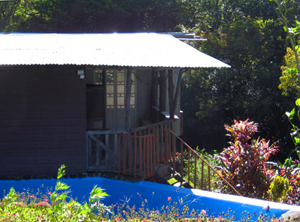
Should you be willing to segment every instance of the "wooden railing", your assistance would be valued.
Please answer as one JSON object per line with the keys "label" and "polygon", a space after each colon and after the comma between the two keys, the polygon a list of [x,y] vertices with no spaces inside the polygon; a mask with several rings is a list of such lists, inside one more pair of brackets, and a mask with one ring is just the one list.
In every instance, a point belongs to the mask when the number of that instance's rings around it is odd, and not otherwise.
{"label": "wooden railing", "polygon": [[155,145],[155,138],[153,134],[148,134],[150,135],[140,136],[124,135],[120,135],[118,141],[118,172],[126,175],[133,176],[134,178],[138,177],[142,179],[146,179],[154,176],[154,168],[156,163],[158,163],[155,153],[157,148]]}
{"label": "wooden railing", "polygon": [[[217,170],[213,167],[200,155],[170,129],[172,126],[172,121],[163,123],[153,124],[153,126],[141,127],[133,131],[132,135],[120,136],[120,139],[124,141],[119,143],[119,157],[123,156],[123,161],[119,161],[119,173],[129,174],[135,177],[138,176],[144,179],[148,178],[154,175],[154,165],[157,163],[161,163],[168,164],[176,171],[194,188],[205,190],[211,190],[212,186],[212,178],[218,177],[225,182],[228,186],[232,188],[236,194],[240,195],[238,191],[226,180],[219,174]],[[123,144],[123,151],[121,148],[120,144]],[[161,128],[154,128],[160,125],[161,124]]]}
{"label": "wooden railing", "polygon": [[222,180],[238,195],[242,196],[226,179],[221,176],[217,170],[213,167],[202,157],[193,149],[189,145],[176,135],[173,131],[169,130],[172,136],[169,138],[174,146],[171,150],[171,157],[169,161],[174,170],[179,172],[182,178],[183,178],[193,187],[198,189],[207,190],[211,191],[211,178],[214,176],[220,177],[218,178]]}
{"label": "wooden railing", "polygon": [[171,132],[173,127],[176,120],[168,120],[164,121],[136,128],[135,129],[131,131],[131,135],[134,136],[142,136],[151,135],[151,134],[155,136],[155,141],[154,145],[156,149],[155,155],[157,162],[164,162],[166,165],[170,155],[170,143],[169,138],[171,135],[170,131]]}
{"label": "wooden railing", "polygon": [[115,156],[117,156],[118,140],[118,136],[122,134],[126,134],[128,132],[123,131],[119,131],[101,130],[97,131],[93,130],[95,131],[87,131],[86,134],[87,159],[88,166],[88,170],[102,170],[106,168],[117,164],[115,160]]}
{"label": "wooden railing", "polygon": [[118,170],[119,174],[125,174],[130,176],[137,177],[144,179],[154,176],[154,168],[156,163],[163,162],[167,164],[169,157],[169,152],[165,152],[167,151],[169,146],[168,141],[168,135],[164,134],[163,129],[167,130],[172,128],[175,120],[168,120],[136,128],[132,130],[130,135],[120,135],[118,141]]}

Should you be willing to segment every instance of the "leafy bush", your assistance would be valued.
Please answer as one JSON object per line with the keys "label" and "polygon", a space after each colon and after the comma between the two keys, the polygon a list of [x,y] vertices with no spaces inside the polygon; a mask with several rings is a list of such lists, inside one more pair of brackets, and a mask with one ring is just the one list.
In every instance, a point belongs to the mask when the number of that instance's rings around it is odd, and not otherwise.
{"label": "leafy bush", "polygon": [[[297,108],[293,108],[291,112],[286,112],[286,116],[287,116],[290,123],[292,127],[291,129],[291,133],[290,134],[295,147],[294,148],[289,155],[290,156],[295,156],[295,153],[297,157],[300,161],[300,155],[299,151],[300,147],[300,130],[299,126],[300,116],[300,98],[298,98],[295,103],[296,107],[297,105],[298,110],[295,109]],[[295,118],[296,117],[298,118]]]}
{"label": "leafy bush", "polygon": [[288,157],[283,164],[279,163],[277,170],[277,175],[281,176],[288,180],[291,190],[286,194],[286,198],[281,201],[291,204],[295,204],[300,205],[300,161],[299,163],[300,157],[300,129],[299,125],[300,117],[300,98],[298,98],[294,104],[298,107],[293,109],[289,112],[285,112],[291,125],[291,138],[294,144],[294,148],[290,152]]}
{"label": "leafy bush", "polygon": [[292,158],[287,158],[284,164],[278,164],[277,175],[283,178],[288,181],[289,185],[289,188],[285,198],[281,198],[283,199],[279,202],[284,202],[289,204],[293,204],[300,205],[300,163],[297,159],[295,160],[290,159]]}
{"label": "leafy bush", "polygon": [[[224,149],[220,154],[219,158],[221,161],[221,168],[220,172],[222,176],[234,186],[242,195],[257,198],[267,198],[268,194],[268,191],[274,175],[274,171],[266,164],[272,154],[275,154],[278,150],[275,144],[271,145],[263,139],[255,139],[254,136],[258,129],[258,124],[248,120],[242,121],[236,121],[235,119],[233,126],[225,125],[225,128],[232,140],[229,143],[229,147]],[[223,187],[222,191],[229,193],[233,191],[222,181],[219,182]]]}
{"label": "leafy bush", "polygon": [[270,186],[269,192],[270,194],[270,198],[272,201],[279,202],[284,202],[286,199],[288,193],[292,191],[292,187],[289,184],[289,180],[286,178],[280,176],[276,176]]}
{"label": "leafy bush", "polygon": [[65,175],[65,167],[64,165],[59,168],[58,172],[57,181],[54,192],[47,192],[47,194],[41,194],[39,191],[35,194],[31,193],[30,190],[20,193],[16,192],[12,187],[9,192],[0,202],[0,220],[3,221],[86,221],[99,220],[99,214],[108,213],[109,209],[100,202],[99,200],[109,195],[95,185],[90,194],[89,203],[81,204],[67,195],[70,193],[68,185],[59,180]]}

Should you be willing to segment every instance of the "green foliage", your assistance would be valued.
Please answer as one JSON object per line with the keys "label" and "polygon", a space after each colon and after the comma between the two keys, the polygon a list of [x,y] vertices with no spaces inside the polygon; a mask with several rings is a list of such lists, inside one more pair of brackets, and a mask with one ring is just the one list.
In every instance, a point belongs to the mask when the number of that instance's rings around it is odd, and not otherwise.
{"label": "green foliage", "polygon": [[280,78],[281,83],[279,86],[280,89],[282,89],[284,95],[288,95],[290,92],[298,97],[300,96],[299,79],[300,62],[299,55],[299,50],[300,46],[297,43],[298,34],[300,33],[300,22],[296,20],[297,16],[293,18],[294,27],[289,26],[288,16],[293,10],[297,8],[294,1],[282,0],[269,0],[273,1],[277,4],[279,15],[283,22],[283,28],[287,35],[291,45],[291,48],[287,48],[287,53],[285,57],[286,66],[282,66],[282,75]]}
{"label": "green foliage", "polygon": [[288,156],[285,160],[284,164],[279,163],[278,170],[277,174],[280,176],[285,178],[289,183],[290,187],[284,198],[284,193],[282,193],[282,197],[280,199],[290,204],[300,204],[299,181],[300,183],[300,165],[299,161],[300,159],[300,130],[299,126],[300,116],[300,98],[296,100],[295,104],[298,108],[294,108],[289,112],[285,112],[291,125],[291,131],[290,135],[294,144],[294,148],[290,152]]}
{"label": "green foliage", "polygon": [[185,113],[189,118],[185,120],[185,129],[183,137],[190,145],[204,147],[210,152],[216,149],[220,151],[226,144],[227,140],[224,136],[225,132],[223,127],[224,123],[237,119],[244,119],[249,118],[260,123],[261,132],[263,137],[273,140],[281,140],[282,146],[286,145],[286,138],[289,133],[286,129],[288,125],[287,121],[278,121],[292,102],[281,95],[281,90],[278,89],[279,79],[281,75],[280,67],[284,53],[283,48],[285,44],[284,39],[285,34],[283,30],[279,28],[279,23],[275,20],[265,20],[254,18],[246,18],[228,22],[214,32],[207,32],[204,36],[209,40],[199,43],[199,48],[203,51],[231,65],[233,68],[223,70],[204,69],[185,73],[184,77],[182,95],[182,106]]}
{"label": "green foliage", "polygon": [[[219,215],[209,215],[210,211],[203,209],[198,209],[196,210],[188,208],[190,204],[196,200],[188,200],[189,195],[179,199],[178,202],[174,201],[169,196],[167,200],[168,204],[163,206],[159,209],[149,209],[149,202],[152,200],[143,199],[139,193],[141,200],[141,206],[138,210],[135,206],[129,206],[127,202],[122,202],[115,205],[107,206],[107,209],[103,208],[103,205],[90,205],[86,203],[82,205],[73,200],[64,203],[58,212],[54,212],[52,208],[54,204],[49,202],[49,195],[43,195],[38,192],[36,195],[29,192],[25,193],[16,193],[14,189],[11,189],[9,193],[0,201],[0,221],[12,221],[16,222],[31,221],[62,221],[66,222],[77,221],[83,221],[87,222],[96,221],[171,221],[193,221],[220,222],[235,221],[235,213],[230,209],[226,212],[220,212]],[[241,216],[241,221],[273,221],[277,219],[261,213],[258,215],[254,215],[257,219],[253,220],[251,213],[244,212]],[[95,191],[101,195],[102,195],[102,192]],[[153,191],[152,196],[156,195]]]}
{"label": "green foliage", "polygon": [[[230,146],[226,148],[221,152],[219,157],[223,166],[220,171],[221,175],[235,187],[242,195],[250,197],[261,198],[268,198],[268,190],[273,179],[274,171],[267,166],[267,162],[271,155],[275,154],[278,150],[275,144],[271,145],[263,139],[255,139],[254,137],[258,129],[257,123],[251,122],[248,120],[243,121],[234,121],[233,126],[225,125],[225,128],[231,137],[232,141],[228,142]],[[232,192],[222,180],[219,181],[223,185],[226,192]]]}
{"label": "green foliage", "polygon": [[154,31],[162,32],[173,31],[182,20],[185,20],[184,12],[184,8],[187,3],[178,0],[174,1],[163,0],[159,1],[153,0],[130,0],[126,1],[118,0],[113,1],[109,0],[21,0],[12,1],[9,5],[12,9],[3,14],[2,18],[5,20],[0,27],[2,31],[11,32],[65,32],[121,32]]}
{"label": "green foliage", "polygon": [[101,217],[96,213],[101,213],[102,216],[109,214],[109,209],[98,201],[108,195],[102,189],[95,186],[91,192],[89,200],[89,203],[81,204],[69,196],[69,186],[59,180],[65,175],[65,166],[63,165],[58,169],[57,183],[53,192],[49,191],[47,194],[43,194],[38,190],[36,194],[32,193],[29,189],[26,192],[18,193],[11,187],[10,192],[0,201],[0,220],[3,221],[90,221],[101,220]]}
{"label": "green foliage", "polygon": [[[288,47],[286,51],[287,51],[287,53],[284,58],[285,59],[285,63],[286,65],[281,67],[282,72],[282,76],[280,78],[280,83],[279,87],[282,91],[283,95],[287,95],[291,94],[295,96],[300,97],[300,79],[297,67],[295,56],[295,54],[292,48]],[[299,45],[297,45],[298,47],[294,50],[297,51],[298,56],[300,59],[300,52]]]}
{"label": "green foliage", "polygon": [[[297,99],[295,103],[298,108],[297,112],[295,108],[293,108],[291,112],[286,112],[286,116],[287,116],[290,123],[292,127],[291,130],[291,134],[290,134],[293,141],[295,147],[291,152],[289,156],[291,156],[295,153],[297,153],[298,157],[296,158],[300,159],[300,155],[299,151],[300,147],[300,130],[299,126],[300,116],[300,98],[298,99]],[[298,118],[295,118],[296,117]]]}
{"label": "green foliage", "polygon": [[272,201],[279,202],[283,202],[285,201],[288,194],[289,193],[292,191],[292,187],[289,184],[289,180],[280,176],[276,176],[270,186],[269,190],[270,198]]}
{"label": "green foliage", "polygon": [[300,203],[300,195],[299,191],[300,179],[300,163],[297,159],[293,160],[292,158],[287,158],[284,163],[284,164],[279,163],[277,167],[277,175],[287,180],[289,184],[289,187],[287,191],[286,196],[281,198],[283,201],[289,204],[299,205]]}

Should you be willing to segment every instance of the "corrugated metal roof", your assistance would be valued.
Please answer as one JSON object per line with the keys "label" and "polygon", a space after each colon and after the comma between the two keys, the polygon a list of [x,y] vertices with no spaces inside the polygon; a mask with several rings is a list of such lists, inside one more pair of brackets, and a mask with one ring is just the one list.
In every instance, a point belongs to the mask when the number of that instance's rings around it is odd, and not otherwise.
{"label": "corrugated metal roof", "polygon": [[0,65],[83,65],[106,66],[143,67],[189,68],[206,68],[210,67],[221,68],[230,66],[210,56],[205,54],[170,35],[164,34],[148,33],[112,34],[36,34],[17,33],[13,34],[0,34]]}

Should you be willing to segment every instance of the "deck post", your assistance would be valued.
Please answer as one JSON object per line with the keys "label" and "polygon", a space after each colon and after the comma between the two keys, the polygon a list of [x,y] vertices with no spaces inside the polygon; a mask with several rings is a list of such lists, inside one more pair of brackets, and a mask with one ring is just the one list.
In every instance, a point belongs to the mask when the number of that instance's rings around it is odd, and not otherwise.
{"label": "deck post", "polygon": [[166,74],[166,70],[161,70],[160,73],[159,83],[160,85],[160,93],[159,104],[159,108],[160,112],[162,112],[166,111],[166,105],[167,91],[167,87]]}
{"label": "deck post", "polygon": [[131,74],[131,68],[127,68],[126,82],[125,97],[125,129],[128,131],[130,128],[130,105],[131,87],[132,83]]}
{"label": "deck post", "polygon": [[181,83],[183,72],[182,68],[179,72],[179,73],[176,86],[175,91],[176,89],[175,93],[173,105],[172,110],[170,107],[170,118],[171,116],[174,117],[175,115],[176,109],[178,105],[179,97],[180,93]]}
{"label": "deck post", "polygon": [[168,84],[169,100],[169,113],[170,117],[168,118],[173,119],[174,119],[174,113],[170,112],[173,110],[174,106],[174,87],[173,76],[173,72],[172,70],[168,70]]}
{"label": "deck post", "polygon": [[152,69],[152,76],[151,93],[151,106],[157,106],[158,104],[158,73],[157,69]]}

